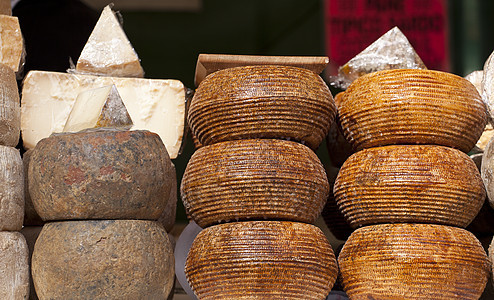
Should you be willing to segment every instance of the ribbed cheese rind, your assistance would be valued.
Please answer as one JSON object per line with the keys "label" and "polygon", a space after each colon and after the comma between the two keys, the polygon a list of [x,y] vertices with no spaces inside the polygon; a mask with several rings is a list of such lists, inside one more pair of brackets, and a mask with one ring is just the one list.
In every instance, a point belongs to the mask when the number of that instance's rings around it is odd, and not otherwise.
{"label": "ribbed cheese rind", "polygon": [[463,229],[441,225],[423,224],[385,224],[364,227],[355,231],[346,242],[338,258],[342,281],[345,291],[351,299],[479,299],[488,280],[490,263],[482,246],[473,234]]}
{"label": "ribbed cheese rind", "polygon": [[158,135],[147,131],[130,131],[110,129],[104,130],[101,129],[55,135],[40,141],[31,155],[28,173],[29,190],[35,209],[43,220],[104,219],[141,219],[158,220],[166,207],[173,179],[170,175],[171,161]]}
{"label": "ribbed cheese rind", "polygon": [[28,299],[29,293],[29,265],[28,261],[29,255],[27,244],[23,235],[18,232],[1,231],[0,234],[0,287],[0,299]]}
{"label": "ribbed cheese rind", "polygon": [[17,231],[21,229],[23,225],[24,211],[24,173],[22,161],[19,150],[11,147],[4,146],[0,146],[0,227],[0,231]]}
{"label": "ribbed cheese rind", "polygon": [[19,143],[20,125],[20,113],[19,96],[17,84],[14,72],[11,68],[4,64],[0,63],[0,90],[1,88],[0,97],[0,145],[15,147]]}
{"label": "ribbed cheese rind", "polygon": [[349,222],[354,228],[370,224],[385,223],[433,223],[465,227],[472,221],[479,211],[485,199],[485,191],[480,174],[474,162],[464,153],[458,150],[442,146],[422,145],[394,145],[365,149],[354,154],[344,163],[338,174],[334,188],[334,193],[339,207]]}
{"label": "ribbed cheese rind", "polygon": [[0,15],[0,63],[4,64],[10,68],[15,72],[19,71],[23,60],[23,40],[18,18],[13,16],[5,15]]}
{"label": "ribbed cheese rind", "polygon": [[224,142],[202,147],[193,154],[186,168],[182,181],[181,190],[182,200],[188,214],[199,226],[204,227],[218,223],[250,219],[257,220],[271,219],[278,220],[288,220],[312,223],[320,213],[328,196],[329,186],[323,166],[313,151],[304,145],[289,141],[265,139],[254,139],[252,140],[240,140]]}
{"label": "ribbed cheese rind", "polygon": [[166,299],[172,288],[174,279],[174,262],[173,251],[166,232],[158,222],[138,220],[99,220],[97,221],[77,221],[55,222],[45,224],[36,242],[32,258],[32,271],[35,288],[40,299]]}
{"label": "ribbed cheese rind", "polygon": [[213,226],[201,231],[194,241],[187,258],[185,268],[186,276],[198,299],[325,299],[336,279],[337,271],[336,261],[330,245],[319,228],[312,225],[293,222],[281,222],[259,221],[257,222],[238,222]]}
{"label": "ribbed cheese rind", "polygon": [[472,149],[480,136],[487,122],[487,114],[486,107],[476,89],[468,80],[452,74],[437,71],[402,69],[370,73],[355,80],[344,94],[338,108],[339,117],[345,137],[353,145],[354,149],[359,150],[366,148],[394,144],[436,144],[456,148],[466,152]]}
{"label": "ribbed cheese rind", "polygon": [[56,132],[62,132],[65,124],[78,94],[83,91],[114,84],[117,89],[134,124],[133,129],[145,129],[157,133],[165,145],[172,159],[177,157],[181,146],[184,129],[185,113],[185,92],[183,84],[177,80],[142,79],[136,78],[124,78],[69,74],[53,72],[30,71],[24,80],[21,103],[21,126],[24,148],[29,149],[34,148],[38,141]]}
{"label": "ribbed cheese rind", "polygon": [[194,134],[202,145],[207,145],[223,141],[253,138],[278,138],[292,140],[307,144],[311,148],[316,149],[327,133],[336,113],[334,102],[328,87],[318,75],[306,69],[284,66],[268,66],[251,66],[231,68],[218,71],[207,76],[200,84],[191,102],[188,117],[188,121]]}

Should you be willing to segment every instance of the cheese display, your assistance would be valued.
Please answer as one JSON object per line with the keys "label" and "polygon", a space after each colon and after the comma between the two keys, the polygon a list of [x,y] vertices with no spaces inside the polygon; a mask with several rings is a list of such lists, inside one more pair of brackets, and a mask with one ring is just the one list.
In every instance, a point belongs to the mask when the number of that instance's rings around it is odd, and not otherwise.
{"label": "cheese display", "polygon": [[387,32],[377,40],[345,64],[338,69],[338,75],[330,80],[334,85],[342,89],[347,89],[352,82],[363,75],[382,70],[397,69],[427,69],[423,62],[414,49],[406,37],[397,26]]}
{"label": "cheese display", "polygon": [[384,224],[364,227],[356,230],[350,237],[341,251],[338,260],[344,288],[350,299],[479,299],[486,285],[489,275],[490,264],[486,254],[481,245],[474,235],[463,229],[441,225],[425,224]]}
{"label": "cheese display", "polygon": [[166,231],[157,222],[137,220],[98,220],[96,221],[70,221],[49,223],[45,224],[36,242],[32,258],[32,275],[37,294],[40,299],[166,299],[172,288],[174,279],[174,263],[173,252]]}
{"label": "cheese display", "polygon": [[169,232],[172,230],[175,223],[178,197],[177,193],[178,189],[177,181],[177,177],[175,165],[171,162],[171,167],[169,170],[167,178],[170,182],[170,189],[169,196],[165,199],[166,202],[164,210],[162,214],[158,219],[158,223],[162,224],[167,232]]}
{"label": "cheese display", "polygon": [[94,129],[76,133],[58,134],[40,141],[32,153],[28,173],[29,190],[35,209],[43,220],[100,219],[148,219],[157,220],[161,215],[166,205],[166,197],[170,192],[172,179],[170,175],[171,162],[166,150],[158,135],[147,131],[127,131],[112,129]]}
{"label": "cheese display", "polygon": [[133,123],[117,90],[114,84],[112,85],[81,92],[77,97],[63,130],[65,132],[76,132],[84,129],[106,127],[128,129],[132,127]]}
{"label": "cheese display", "polygon": [[339,207],[349,222],[354,228],[371,224],[388,223],[431,223],[465,227],[473,220],[478,213],[485,199],[485,191],[480,174],[474,162],[464,153],[458,150],[442,146],[424,145],[394,145],[365,149],[354,154],[344,163],[339,172],[334,187],[334,194]]}
{"label": "cheese display", "polygon": [[29,277],[28,248],[25,239],[21,233],[17,232],[13,232],[1,231],[0,234],[0,287],[0,299],[28,299],[29,293]]}
{"label": "cheese display", "polygon": [[23,166],[19,150],[11,147],[4,146],[0,146],[0,182],[1,186],[0,199],[0,231],[17,231],[21,229],[23,224],[24,208],[24,173]]}
{"label": "cheese display", "polygon": [[487,113],[483,102],[475,87],[467,79],[451,74],[437,71],[406,69],[399,69],[375,72],[361,77],[353,82],[343,95],[338,107],[339,118],[345,137],[356,150],[372,147],[396,144],[432,144],[452,147],[467,152],[472,149],[482,133],[487,122]]}
{"label": "cheese display", "polygon": [[240,140],[224,142],[202,147],[195,152],[189,161],[182,180],[181,190],[182,200],[187,213],[199,226],[204,227],[223,222],[270,219],[295,221],[313,223],[320,213],[328,196],[329,186],[324,168],[315,153],[307,147],[296,142],[268,139],[254,139],[252,140]]}
{"label": "cheese display", "polygon": [[30,71],[24,80],[21,103],[21,126],[24,148],[31,149],[42,139],[53,133],[62,132],[78,95],[85,90],[111,85],[115,85],[128,112],[134,124],[131,130],[145,129],[157,133],[165,145],[171,159],[176,158],[181,147],[184,130],[185,112],[185,92],[183,84],[177,80],[167,80],[111,77],[84,75],[76,75],[53,72]]}
{"label": "cheese display", "polygon": [[322,79],[315,73],[306,69],[287,66],[261,65],[229,68],[218,71],[209,75],[202,81],[192,99],[188,113],[188,121],[194,134],[202,145],[208,145],[219,142],[231,140],[259,138],[267,138],[291,140],[303,143],[315,150],[327,134],[336,113],[336,108],[329,89]]}
{"label": "cheese display", "polygon": [[330,245],[320,229],[312,225],[294,222],[259,221],[237,222],[213,226],[201,231],[194,241],[186,261],[185,271],[190,285],[199,299],[324,299],[330,291],[336,279],[337,271],[336,261]]}
{"label": "cheese display", "polygon": [[20,110],[18,89],[15,75],[12,69],[6,65],[0,63],[0,85],[2,93],[0,95],[0,145],[10,146],[13,147],[17,145],[19,140],[20,126]]}
{"label": "cheese display", "polygon": [[106,6],[103,10],[100,17],[93,30],[80,56],[76,66],[75,72],[82,74],[103,75],[121,77],[144,77],[144,72],[142,68],[138,57],[121,26],[117,17],[110,6]]}
{"label": "cheese display", "polygon": [[0,14],[0,63],[4,64],[10,68],[15,72],[18,72],[22,66],[24,57],[24,48],[23,39],[19,23],[18,18],[13,16]]}

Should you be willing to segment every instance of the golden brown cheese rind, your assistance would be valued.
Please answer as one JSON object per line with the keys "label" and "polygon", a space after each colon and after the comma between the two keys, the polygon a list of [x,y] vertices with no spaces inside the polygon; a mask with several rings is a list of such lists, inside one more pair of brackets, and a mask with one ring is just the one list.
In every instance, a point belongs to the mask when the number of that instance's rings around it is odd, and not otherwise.
{"label": "golden brown cheese rind", "polygon": [[4,64],[10,68],[15,72],[18,72],[23,62],[23,53],[24,49],[23,43],[23,39],[18,19],[19,18],[7,15],[0,15],[0,63]]}

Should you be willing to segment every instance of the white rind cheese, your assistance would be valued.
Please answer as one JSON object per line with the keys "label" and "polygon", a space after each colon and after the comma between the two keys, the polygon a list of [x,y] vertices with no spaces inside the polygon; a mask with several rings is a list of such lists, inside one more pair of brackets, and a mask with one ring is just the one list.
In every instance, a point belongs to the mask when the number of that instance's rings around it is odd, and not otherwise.
{"label": "white rind cheese", "polygon": [[62,131],[78,95],[83,91],[114,84],[117,89],[134,124],[131,129],[149,130],[158,134],[165,145],[171,158],[176,158],[181,146],[184,129],[185,99],[185,90],[183,84],[177,80],[148,79],[108,77],[87,75],[76,75],[56,72],[30,71],[24,81],[21,102],[21,129],[24,148],[29,149],[34,148],[38,141],[49,136],[53,133]]}
{"label": "white rind cheese", "polygon": [[102,87],[81,92],[78,96],[69,116],[64,128],[63,132],[76,132],[88,128],[115,127],[125,129],[129,129],[133,124],[126,108],[114,84]]}
{"label": "white rind cheese", "polygon": [[110,6],[106,6],[103,11],[88,40],[82,51],[76,66],[76,72],[84,74],[101,75],[124,77],[144,77],[144,72],[142,68],[138,57]]}

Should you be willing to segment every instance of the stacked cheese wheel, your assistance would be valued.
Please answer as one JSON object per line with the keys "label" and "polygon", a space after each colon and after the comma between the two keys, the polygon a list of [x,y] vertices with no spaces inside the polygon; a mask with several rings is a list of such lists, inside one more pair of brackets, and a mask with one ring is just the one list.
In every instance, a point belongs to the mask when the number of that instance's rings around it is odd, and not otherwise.
{"label": "stacked cheese wheel", "polygon": [[20,113],[19,98],[14,70],[0,62],[0,88],[2,92],[0,96],[0,180],[1,187],[0,196],[0,275],[0,299],[27,299],[29,292],[29,273],[28,250],[25,238],[19,231],[22,229],[24,212],[24,175],[20,153],[15,147],[18,142],[20,130]]}
{"label": "stacked cheese wheel", "polygon": [[334,284],[337,272],[336,261],[330,245],[320,230],[311,224],[321,211],[328,195],[329,187],[323,166],[313,151],[325,136],[335,114],[335,107],[329,89],[318,75],[309,70],[286,66],[262,65],[223,69],[209,75],[200,84],[191,103],[188,118],[193,133],[202,147],[195,152],[186,168],[181,187],[182,199],[189,216],[204,229],[196,238],[188,255],[185,270],[187,279],[199,299],[324,299]]}
{"label": "stacked cheese wheel", "polygon": [[75,133],[56,134],[39,142],[31,154],[28,170],[29,191],[35,209],[41,218],[46,222],[37,239],[32,258],[32,274],[37,295],[41,299],[165,299],[171,291],[174,279],[174,257],[168,236],[162,225],[157,222],[167,206],[173,183],[173,168],[166,149],[158,135],[147,131],[130,131],[109,128],[105,129],[90,129]]}
{"label": "stacked cheese wheel", "polygon": [[371,73],[356,80],[344,94],[338,106],[340,119],[345,136],[357,151],[343,165],[336,180],[334,190],[337,203],[350,225],[356,229],[344,246],[339,257],[343,286],[350,298],[423,299],[479,299],[488,278],[488,259],[480,243],[470,232],[463,229],[471,222],[482,206],[485,192],[479,171],[474,163],[465,153],[474,146],[486,123],[486,109],[475,87],[463,78],[443,72],[420,70],[392,70]]}

